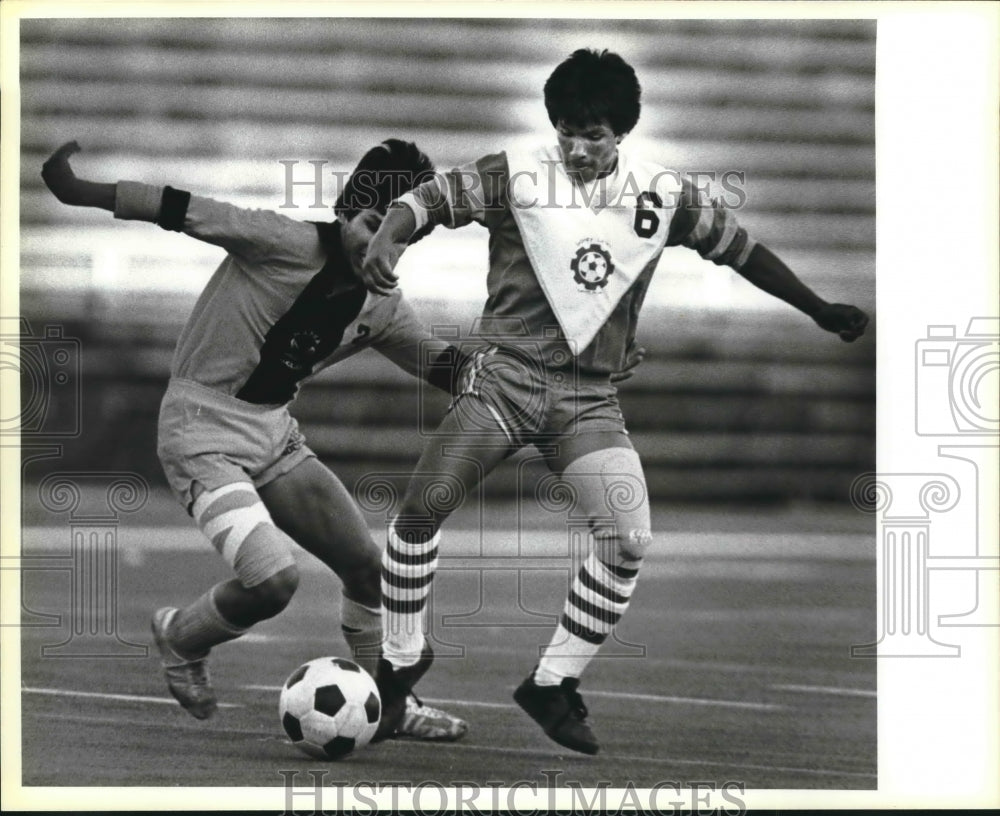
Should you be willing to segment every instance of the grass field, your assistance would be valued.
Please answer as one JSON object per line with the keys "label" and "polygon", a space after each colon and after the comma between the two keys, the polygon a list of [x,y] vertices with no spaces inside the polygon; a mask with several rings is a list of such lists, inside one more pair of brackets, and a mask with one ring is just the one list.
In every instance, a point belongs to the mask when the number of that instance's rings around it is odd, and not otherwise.
{"label": "grass field", "polygon": [[[417,691],[468,720],[470,733],[459,744],[382,743],[328,767],[301,754],[284,738],[276,712],[279,686],[298,664],[323,654],[345,654],[337,620],[337,581],[308,556],[302,557],[303,583],[288,609],[241,640],[215,649],[211,667],[222,707],[213,719],[200,723],[181,710],[167,694],[147,629],[150,612],[159,606],[186,602],[227,573],[193,528],[160,524],[119,530],[116,582],[107,592],[74,585],[70,569],[47,568],[43,556],[69,552],[66,527],[28,527],[24,536],[22,660],[22,777],[24,786],[280,786],[285,772],[326,767],[329,779],[491,784],[546,780],[543,773],[558,772],[558,784],[650,787],[661,781],[736,781],[751,789],[874,789],[877,783],[875,661],[850,658],[850,645],[871,642],[875,634],[875,569],[872,538],[864,532],[805,533],[770,530],[707,533],[675,530],[660,534],[619,632],[588,670],[582,687],[602,749],[597,758],[572,754],[551,743],[513,703],[509,694],[534,663],[562,605],[572,564],[564,534],[552,529],[525,534],[519,558],[515,535],[500,528],[481,538],[468,531],[448,531],[431,606],[437,661]],[[109,656],[65,657],[66,652],[91,650],[110,617],[117,618]]]}

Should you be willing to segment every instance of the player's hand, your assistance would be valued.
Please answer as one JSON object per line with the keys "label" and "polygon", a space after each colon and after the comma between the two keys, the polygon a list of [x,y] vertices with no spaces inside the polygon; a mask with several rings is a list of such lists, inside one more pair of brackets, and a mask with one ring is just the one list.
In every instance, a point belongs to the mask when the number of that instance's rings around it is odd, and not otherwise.
{"label": "player's hand", "polygon": [[631,378],[634,374],[636,368],[640,365],[647,353],[645,348],[637,345],[634,339],[629,346],[626,355],[626,361],[623,369],[611,374],[610,381],[617,384]]}
{"label": "player's hand", "polygon": [[852,342],[863,335],[870,318],[861,310],[851,305],[834,303],[824,305],[813,317],[814,321],[823,329],[837,334],[846,342]]}
{"label": "player's hand", "polygon": [[403,248],[377,234],[370,243],[359,276],[365,287],[372,292],[385,295],[389,293],[398,286],[398,277],[394,272],[395,267],[402,252]]}
{"label": "player's hand", "polygon": [[47,187],[56,197],[60,201],[67,204],[79,204],[80,183],[69,162],[69,157],[81,149],[78,143],[74,140],[62,145],[46,160],[42,167],[41,175]]}

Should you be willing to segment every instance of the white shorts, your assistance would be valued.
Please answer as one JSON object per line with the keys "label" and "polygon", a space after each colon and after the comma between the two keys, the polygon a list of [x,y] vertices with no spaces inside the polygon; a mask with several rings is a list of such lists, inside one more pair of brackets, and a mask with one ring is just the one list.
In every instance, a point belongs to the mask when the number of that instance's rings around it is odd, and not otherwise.
{"label": "white shorts", "polygon": [[315,454],[308,447],[286,405],[272,406],[251,404],[190,380],[175,378],[170,381],[162,401],[159,415],[157,452],[172,491],[189,513],[194,499],[193,488],[196,481],[209,491],[239,481],[251,482],[257,489],[286,473]]}

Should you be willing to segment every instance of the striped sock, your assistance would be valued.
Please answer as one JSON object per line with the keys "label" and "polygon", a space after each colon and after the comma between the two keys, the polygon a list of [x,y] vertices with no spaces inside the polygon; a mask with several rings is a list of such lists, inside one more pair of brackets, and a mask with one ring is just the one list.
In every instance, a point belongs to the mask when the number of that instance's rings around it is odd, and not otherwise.
{"label": "striped sock", "polygon": [[591,553],[581,567],[573,583],[558,626],[540,661],[535,674],[535,682],[541,685],[558,685],[564,677],[580,677],[584,670],[626,610],[635,586],[640,562],[631,560],[620,566],[606,564]]}
{"label": "striped sock", "polygon": [[382,601],[385,638],[383,645],[384,655],[394,667],[411,666],[419,660],[424,645],[423,614],[436,568],[438,557],[439,532],[423,542],[424,535],[419,533],[398,535],[395,526],[391,526],[388,535],[387,546],[382,557]]}
{"label": "striped sock", "polygon": [[225,620],[217,608],[214,598],[215,586],[188,606],[178,611],[171,622],[167,636],[171,649],[181,658],[187,660],[199,659],[207,655],[211,647],[237,638],[246,632],[248,628],[238,627]]}
{"label": "striped sock", "polygon": [[341,628],[344,638],[351,650],[353,660],[374,677],[381,652],[382,628],[382,609],[372,609],[341,594]]}

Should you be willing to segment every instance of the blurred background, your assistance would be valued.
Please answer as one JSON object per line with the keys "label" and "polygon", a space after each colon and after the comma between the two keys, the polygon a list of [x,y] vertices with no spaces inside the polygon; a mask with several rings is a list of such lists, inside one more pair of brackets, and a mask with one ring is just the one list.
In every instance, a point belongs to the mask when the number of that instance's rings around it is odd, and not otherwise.
{"label": "blurred background", "polygon": [[[62,444],[62,455],[25,466],[29,481],[54,470],[135,471],[159,489],[165,485],[155,453],[156,418],[176,337],[197,295],[222,257],[221,250],[147,224],[115,222],[107,212],[61,206],[40,183],[40,164],[57,145],[75,137],[84,149],[73,162],[82,177],[167,184],[246,206],[279,210],[296,219],[330,220],[339,174],[349,172],[366,148],[390,135],[415,140],[443,169],[510,146],[552,139],[540,89],[553,67],[577,47],[610,48],[634,64],[643,87],[643,115],[628,141],[654,159],[683,173],[741,173],[746,197],[739,219],[826,299],[875,308],[874,21],[715,21],[450,19],[38,19],[21,21],[21,323],[4,322],[3,332],[22,332],[22,422],[36,441]],[[875,466],[875,331],[850,346],[815,327],[809,319],[686,249],[666,251],[645,305],[639,338],[649,354],[635,376],[621,387],[621,400],[656,506],[848,507],[850,482]],[[294,408],[310,445],[352,488],[363,475],[381,471],[401,480],[416,461],[423,440],[417,430],[432,427],[448,404],[370,351],[307,384]],[[408,252],[400,269],[401,285],[427,323],[468,331],[485,298],[486,232],[475,226],[454,232],[439,230]],[[511,500],[530,487],[518,475],[542,470],[503,466],[487,482],[487,496]],[[287,181],[310,182],[322,162],[321,208],[312,187]]]}

